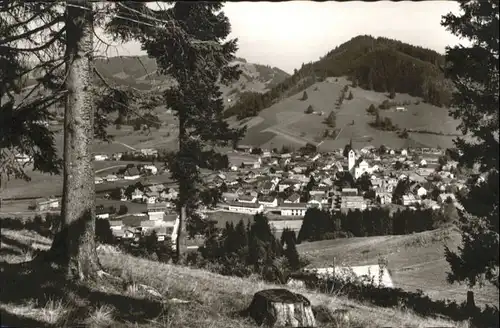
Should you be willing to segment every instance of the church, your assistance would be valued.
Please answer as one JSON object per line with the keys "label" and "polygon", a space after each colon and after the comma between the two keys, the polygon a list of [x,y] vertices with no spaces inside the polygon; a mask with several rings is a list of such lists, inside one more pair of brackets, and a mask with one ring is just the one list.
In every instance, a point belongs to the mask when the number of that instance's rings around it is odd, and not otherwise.
{"label": "church", "polygon": [[355,154],[354,150],[351,149],[348,154],[348,171],[352,174],[353,178],[357,180],[360,177],[365,173],[371,174],[378,168],[376,167],[370,167],[370,165],[364,160],[357,162],[356,154]]}

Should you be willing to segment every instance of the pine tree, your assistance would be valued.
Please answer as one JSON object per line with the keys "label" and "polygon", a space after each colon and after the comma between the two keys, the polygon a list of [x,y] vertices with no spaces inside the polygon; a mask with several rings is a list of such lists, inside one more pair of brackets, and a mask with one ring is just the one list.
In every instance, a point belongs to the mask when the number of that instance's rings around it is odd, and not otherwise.
{"label": "pine tree", "polygon": [[244,129],[232,129],[224,119],[223,113],[224,107],[218,82],[226,84],[238,78],[240,73],[239,67],[229,65],[237,49],[236,40],[222,41],[230,34],[230,25],[223,13],[219,13],[224,4],[216,2],[193,3],[189,2],[176,2],[171,8],[156,12],[156,18],[168,23],[165,29],[144,28],[132,25],[125,35],[140,41],[149,56],[155,58],[161,73],[173,77],[178,84],[165,91],[164,98],[178,118],[179,130],[179,151],[169,154],[167,162],[173,178],[179,183],[179,195],[176,206],[180,214],[181,228],[177,236],[176,246],[177,258],[180,259],[181,243],[187,220],[201,220],[197,210],[199,203],[199,194],[204,187],[200,174],[200,168],[205,167],[213,170],[204,154],[215,155],[215,147],[236,143],[244,133]]}
{"label": "pine tree", "polygon": [[498,30],[499,12],[498,1],[460,1],[461,13],[457,15],[451,13],[443,17],[442,25],[454,34],[470,40],[471,46],[458,46],[447,48],[445,73],[454,83],[456,90],[453,97],[450,115],[462,121],[459,127],[464,134],[470,132],[476,139],[474,143],[470,143],[459,137],[455,142],[457,148],[463,152],[459,162],[467,166],[479,164],[482,171],[488,174],[486,182],[478,186],[473,186],[468,196],[461,200],[465,210],[461,215],[462,244],[456,252],[446,248],[446,257],[452,271],[447,274],[449,282],[465,282],[471,289],[487,280],[499,289],[499,187],[498,182],[499,160],[499,143],[498,139],[499,127],[498,115],[499,99],[499,47]]}

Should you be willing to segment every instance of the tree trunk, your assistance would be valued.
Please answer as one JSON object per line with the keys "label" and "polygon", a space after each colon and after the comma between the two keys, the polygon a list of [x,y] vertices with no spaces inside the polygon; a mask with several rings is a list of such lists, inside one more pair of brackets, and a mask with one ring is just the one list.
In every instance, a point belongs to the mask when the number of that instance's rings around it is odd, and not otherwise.
{"label": "tree trunk", "polygon": [[248,315],[256,321],[259,326],[276,327],[315,327],[316,323],[313,311],[312,310],[310,301],[302,295],[293,293],[286,289],[270,289],[260,291],[255,294],[251,303],[247,311]]}
{"label": "tree trunk", "polygon": [[83,280],[94,277],[100,267],[96,251],[95,236],[95,197],[94,174],[91,150],[93,139],[93,125],[94,117],[91,88],[92,84],[92,71],[91,67],[93,46],[92,17],[92,5],[86,0],[70,0],[66,9],[66,72],[65,89],[67,93],[66,97],[64,131],[64,164],[62,208],[61,212],[62,228],[55,236],[51,250],[53,254],[67,272],[68,277]]}

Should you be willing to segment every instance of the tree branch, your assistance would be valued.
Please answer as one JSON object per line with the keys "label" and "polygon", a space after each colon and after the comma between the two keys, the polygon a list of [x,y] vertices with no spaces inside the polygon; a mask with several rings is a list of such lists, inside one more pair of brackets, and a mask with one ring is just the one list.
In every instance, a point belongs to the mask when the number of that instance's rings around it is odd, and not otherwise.
{"label": "tree branch", "polygon": [[53,38],[52,38],[48,41],[40,46],[32,48],[15,48],[7,46],[0,46],[0,49],[5,49],[13,51],[24,52],[35,52],[44,50],[48,48],[58,40],[66,30],[66,26],[62,28],[56,32]]}
{"label": "tree branch", "polygon": [[34,34],[56,25],[58,23],[63,22],[64,18],[64,17],[61,16],[56,18],[50,22],[34,29],[18,35],[7,37],[0,41],[0,45],[6,44],[11,42],[18,41],[25,38],[29,37]]}

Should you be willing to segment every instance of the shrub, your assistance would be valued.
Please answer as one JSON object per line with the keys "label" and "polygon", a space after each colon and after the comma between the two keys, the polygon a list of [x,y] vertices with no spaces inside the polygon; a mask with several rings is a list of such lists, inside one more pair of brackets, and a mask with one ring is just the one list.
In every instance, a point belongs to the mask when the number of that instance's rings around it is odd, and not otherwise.
{"label": "shrub", "polygon": [[312,105],[309,105],[306,110],[305,113],[308,114],[312,114],[314,111],[314,107],[313,109]]}

